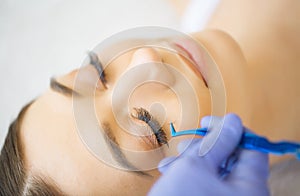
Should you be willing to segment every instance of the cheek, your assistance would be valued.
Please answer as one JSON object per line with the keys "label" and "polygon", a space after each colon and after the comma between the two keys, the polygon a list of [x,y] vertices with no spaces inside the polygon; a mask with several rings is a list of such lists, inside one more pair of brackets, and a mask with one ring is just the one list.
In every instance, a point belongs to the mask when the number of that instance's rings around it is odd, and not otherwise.
{"label": "cheek", "polygon": [[176,55],[168,53],[164,53],[164,62],[175,67],[178,71],[180,73],[181,79],[178,85],[180,89],[184,89],[182,84],[184,84],[183,80],[186,80],[187,86],[191,88],[191,92],[190,90],[189,93],[184,93],[182,97],[176,98],[180,101],[184,99],[192,100],[194,96],[197,100],[197,104],[193,104],[191,107],[192,101],[185,102],[184,105],[181,101],[180,104],[183,104],[182,107],[186,107],[193,108],[198,107],[199,115],[198,117],[197,115],[198,123],[195,124],[193,119],[195,116],[193,112],[188,113],[181,117],[186,124],[185,129],[191,129],[199,126],[200,120],[203,116],[211,115],[211,94],[210,90],[207,86],[201,74],[193,69],[194,63],[184,57],[180,55]]}
{"label": "cheek", "polygon": [[[159,171],[150,171],[151,175],[152,176],[145,176],[127,172],[122,171],[118,173],[120,174],[113,174],[114,177],[114,181],[112,181],[110,189],[117,191],[116,192],[115,194],[111,193],[105,194],[108,195],[125,195],[123,196],[130,195],[147,195],[147,194],[153,185],[156,180],[158,179],[159,175],[158,176]],[[117,180],[117,185],[116,183]]]}
{"label": "cheek", "polygon": [[132,195],[134,192],[134,195],[146,195],[149,190],[155,181],[158,177],[158,172],[152,171],[153,177],[140,175],[136,174],[132,172],[124,171],[107,165],[101,161],[97,160],[91,160],[87,159],[85,163],[81,163],[86,166],[82,172],[83,172],[79,178],[80,180],[77,185],[78,187],[82,187],[83,191],[81,192],[74,192],[70,195]]}
{"label": "cheek", "polygon": [[179,120],[180,108],[180,103],[175,92],[170,89],[170,87],[164,85],[156,82],[152,82],[150,83],[146,83],[135,88],[130,97],[129,102],[129,108],[142,107],[150,112],[161,125],[171,122],[175,122]]}

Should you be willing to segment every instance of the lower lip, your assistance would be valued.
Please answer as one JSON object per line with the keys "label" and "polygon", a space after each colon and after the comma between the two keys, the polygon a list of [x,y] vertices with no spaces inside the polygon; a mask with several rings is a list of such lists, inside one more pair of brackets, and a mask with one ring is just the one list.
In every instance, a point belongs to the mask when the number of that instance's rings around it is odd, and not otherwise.
{"label": "lower lip", "polygon": [[176,42],[175,45],[184,51],[188,56],[193,63],[194,66],[192,68],[193,70],[197,69],[196,70],[201,77],[202,77],[205,84],[207,87],[207,83],[206,81],[204,68],[203,68],[205,64],[203,57],[203,55],[199,48],[199,46],[196,46],[195,43],[190,43],[187,41],[178,41],[180,42]]}

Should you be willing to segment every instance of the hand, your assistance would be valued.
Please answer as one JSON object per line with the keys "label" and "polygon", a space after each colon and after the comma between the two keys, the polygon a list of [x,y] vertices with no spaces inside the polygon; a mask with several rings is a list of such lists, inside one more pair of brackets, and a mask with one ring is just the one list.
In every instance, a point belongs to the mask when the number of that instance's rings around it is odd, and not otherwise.
{"label": "hand", "polygon": [[[220,127],[220,123],[214,123],[210,128],[209,123],[212,117],[206,117],[202,119],[201,124],[204,127],[209,127],[210,132],[204,139],[194,139],[191,141],[186,141],[182,142],[178,145],[178,149],[181,155],[177,157],[170,157],[166,158],[160,162],[159,169],[162,175],[149,192],[149,196],[168,195],[176,196],[183,195],[246,195],[252,196],[257,195],[263,196],[269,194],[267,183],[268,175],[268,155],[262,153],[248,150],[240,149],[238,161],[229,175],[225,178],[220,177],[219,169],[221,164],[235,151],[243,132],[243,126],[239,117],[233,114],[228,114],[222,119],[214,117],[214,121],[224,122],[220,132],[215,127]],[[188,149],[184,150],[188,144]],[[214,138],[217,134],[218,139]]]}

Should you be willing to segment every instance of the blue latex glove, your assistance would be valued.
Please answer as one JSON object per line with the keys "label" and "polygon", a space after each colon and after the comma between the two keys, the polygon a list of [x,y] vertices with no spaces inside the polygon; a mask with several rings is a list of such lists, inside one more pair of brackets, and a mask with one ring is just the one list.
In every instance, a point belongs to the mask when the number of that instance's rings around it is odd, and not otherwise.
{"label": "blue latex glove", "polygon": [[[259,152],[241,149],[239,152],[239,159],[232,171],[226,178],[220,178],[219,170],[222,163],[235,151],[243,132],[243,126],[239,117],[233,114],[229,114],[224,117],[221,132],[215,128],[221,125],[215,122],[209,129],[211,132],[202,139],[193,139],[191,143],[188,141],[181,142],[178,146],[179,153],[183,153],[178,157],[170,157],[166,158],[160,162],[159,169],[162,175],[149,192],[149,196],[170,195],[174,196],[189,195],[239,195],[247,195],[251,196],[256,195],[262,196],[269,195],[267,183],[268,175],[268,155]],[[201,122],[202,127],[209,127],[210,117],[204,117]],[[214,118],[214,121],[221,121],[217,118]],[[182,152],[188,144],[188,148]],[[217,135],[218,139],[214,138]]]}

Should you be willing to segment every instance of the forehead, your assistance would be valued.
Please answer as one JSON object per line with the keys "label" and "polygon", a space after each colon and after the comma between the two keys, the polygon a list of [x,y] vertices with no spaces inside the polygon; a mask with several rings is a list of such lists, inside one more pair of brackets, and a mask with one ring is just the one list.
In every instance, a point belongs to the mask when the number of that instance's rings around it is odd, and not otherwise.
{"label": "forehead", "polygon": [[[63,150],[62,142],[70,142],[75,139],[76,134],[73,134],[75,128],[70,115],[72,111],[71,109],[71,105],[66,97],[62,96],[57,93],[47,90],[44,94],[37,99],[35,101],[30,107],[27,111],[24,117],[21,128],[21,137],[23,141],[25,153],[28,160],[32,160],[35,156],[44,155],[45,158],[51,154],[54,154],[55,150],[58,152]],[[44,158],[40,158],[37,160],[41,160]],[[67,140],[67,135],[69,137]]]}
{"label": "forehead", "polygon": [[[76,127],[72,115],[72,103],[68,97],[61,96],[61,95],[50,90],[48,90],[33,103],[26,113],[24,117],[20,132],[21,139],[23,144],[24,156],[26,168],[31,172],[40,174],[51,177],[62,189],[68,193],[74,193],[73,190],[77,190],[84,184],[89,191],[88,187],[93,185],[91,180],[96,178],[99,173],[96,169],[93,174],[89,168],[102,168],[107,166],[101,164],[92,156],[88,152],[82,143],[76,132]],[[80,179],[82,185],[78,186],[79,180]],[[108,167],[104,170],[111,170]]]}

